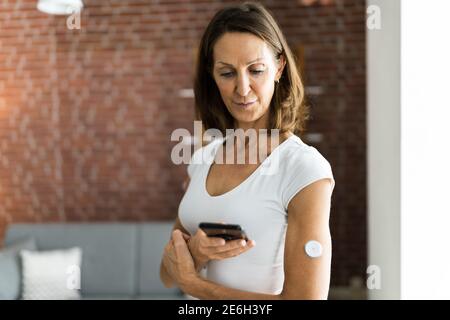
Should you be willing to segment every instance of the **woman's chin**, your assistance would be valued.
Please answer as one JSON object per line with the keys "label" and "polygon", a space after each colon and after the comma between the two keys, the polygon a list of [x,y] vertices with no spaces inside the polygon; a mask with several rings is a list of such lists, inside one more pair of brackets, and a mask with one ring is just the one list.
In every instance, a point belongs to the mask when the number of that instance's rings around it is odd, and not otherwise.
{"label": "woman's chin", "polygon": [[257,112],[257,108],[252,107],[248,108],[242,108],[234,106],[232,110],[233,110],[232,114],[235,119],[238,120],[242,120],[247,119],[245,120],[251,121],[251,120]]}
{"label": "woman's chin", "polygon": [[237,116],[233,115],[233,116],[236,121],[236,123],[242,124],[249,123],[253,123],[258,120],[258,117],[256,117],[252,115],[248,116],[241,116],[243,115]]}
{"label": "woman's chin", "polygon": [[251,108],[244,108],[238,107],[235,105],[231,108],[230,112],[233,117],[236,121],[238,123],[252,123],[256,121],[264,115],[264,112],[259,112],[257,105],[255,104],[256,105],[249,107]]}

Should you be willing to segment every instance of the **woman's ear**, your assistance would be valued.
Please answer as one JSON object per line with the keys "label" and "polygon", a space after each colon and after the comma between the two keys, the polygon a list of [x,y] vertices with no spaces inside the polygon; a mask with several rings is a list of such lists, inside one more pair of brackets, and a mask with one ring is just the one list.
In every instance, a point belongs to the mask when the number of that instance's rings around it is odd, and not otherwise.
{"label": "woman's ear", "polygon": [[283,54],[281,54],[278,60],[278,66],[276,75],[275,79],[278,80],[280,79],[283,72],[284,68],[286,64],[286,60]]}

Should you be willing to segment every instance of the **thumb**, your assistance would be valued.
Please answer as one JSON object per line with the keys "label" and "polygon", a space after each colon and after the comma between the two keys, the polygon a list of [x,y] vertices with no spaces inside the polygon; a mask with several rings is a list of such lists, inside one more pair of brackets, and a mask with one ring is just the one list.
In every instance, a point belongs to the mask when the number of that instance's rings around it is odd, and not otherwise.
{"label": "thumb", "polygon": [[203,236],[207,236],[205,232],[201,229],[199,228],[197,232],[199,234],[197,235]]}

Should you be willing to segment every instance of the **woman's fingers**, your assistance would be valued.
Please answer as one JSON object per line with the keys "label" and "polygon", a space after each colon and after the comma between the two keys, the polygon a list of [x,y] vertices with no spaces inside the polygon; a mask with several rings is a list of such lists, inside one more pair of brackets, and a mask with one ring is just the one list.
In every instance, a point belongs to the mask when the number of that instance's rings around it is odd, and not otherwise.
{"label": "woman's fingers", "polygon": [[238,254],[242,253],[248,250],[254,246],[255,244],[253,240],[249,241],[235,240],[231,241],[227,241],[226,245],[219,247],[213,248],[209,248],[209,256],[213,259],[222,259],[228,257],[234,256]]}
{"label": "woman's fingers", "polygon": [[253,247],[254,247],[255,244],[254,241],[248,241],[246,245],[244,246],[239,246],[241,247],[231,249],[227,251],[217,253],[215,259],[224,259],[237,256],[247,251]]}
{"label": "woman's fingers", "polygon": [[191,236],[187,234],[183,233],[182,234],[183,238],[185,241],[189,239],[190,239]]}
{"label": "woman's fingers", "polygon": [[221,253],[224,252],[245,247],[247,244],[247,242],[245,240],[241,239],[237,240],[226,241],[225,245],[215,248],[215,252]]}
{"label": "woman's fingers", "polygon": [[246,241],[242,239],[226,241],[222,238],[218,237],[208,237],[206,233],[203,230],[199,229],[198,230],[194,237],[196,242],[196,250],[195,250],[197,259],[204,257],[209,260],[214,259],[222,259],[232,257],[240,254],[248,250],[254,246],[254,241]]}
{"label": "woman's fingers", "polygon": [[210,248],[211,247],[218,247],[226,245],[226,241],[224,239],[217,237],[207,237],[207,239],[205,239],[205,246]]}
{"label": "woman's fingers", "polygon": [[225,244],[225,240],[221,238],[217,237],[209,237],[203,230],[199,229],[198,230],[196,236],[199,237],[200,241],[201,242],[203,247],[209,248],[210,247],[214,247],[221,246]]}

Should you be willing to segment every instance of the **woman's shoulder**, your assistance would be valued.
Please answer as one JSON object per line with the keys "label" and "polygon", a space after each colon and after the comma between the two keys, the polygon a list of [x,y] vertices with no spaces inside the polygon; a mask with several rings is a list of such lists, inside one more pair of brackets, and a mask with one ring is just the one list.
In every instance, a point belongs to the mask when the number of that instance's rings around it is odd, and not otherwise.
{"label": "woman's shoulder", "polygon": [[330,166],[328,161],[318,150],[318,149],[306,143],[298,136],[294,135],[289,138],[289,142],[286,147],[281,154],[282,160],[288,167],[298,167],[325,166]]}
{"label": "woman's shoulder", "polygon": [[281,179],[282,199],[284,207],[286,210],[291,199],[302,189],[313,182],[326,178],[331,180],[333,189],[335,184],[331,166],[327,159],[314,147],[307,144],[298,137],[293,137],[282,153],[281,164]]}

